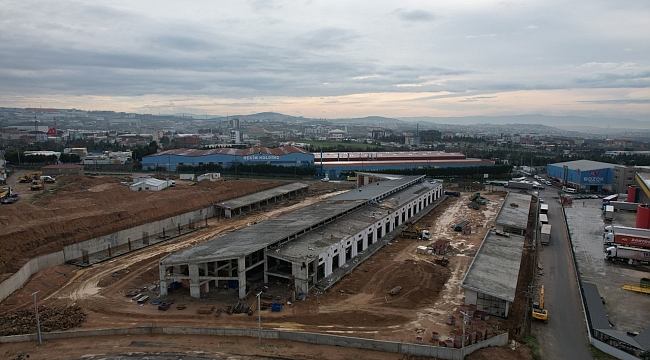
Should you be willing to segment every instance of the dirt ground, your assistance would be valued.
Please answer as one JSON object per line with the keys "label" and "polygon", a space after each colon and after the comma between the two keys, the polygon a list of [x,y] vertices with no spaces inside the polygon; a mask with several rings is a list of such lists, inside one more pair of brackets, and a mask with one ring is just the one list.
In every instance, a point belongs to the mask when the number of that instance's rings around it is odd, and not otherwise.
{"label": "dirt ground", "polygon": [[[481,193],[489,202],[478,211],[467,207],[470,193],[458,198],[452,197],[417,223],[418,227],[431,229],[432,240],[445,239],[450,240],[449,265],[445,267],[434,263],[434,256],[417,254],[416,248],[429,242],[397,238],[326,292],[310,294],[305,301],[286,303],[291,300],[288,284],[279,283],[269,284],[270,292],[287,304],[280,313],[262,309],[263,328],[308,331],[396,341],[413,342],[417,336],[429,337],[435,330],[442,340],[462,332],[462,321],[453,326],[446,325],[447,316],[458,315],[458,310],[463,301],[463,292],[460,284],[486,232],[492,225],[505,194],[504,192]],[[35,275],[28,284],[3,302],[0,314],[29,306],[32,292],[40,290],[40,304],[55,306],[79,305],[88,314],[82,328],[146,326],[214,326],[257,327],[257,317],[241,314],[213,316],[196,314],[199,308],[208,304],[223,309],[238,302],[234,289],[214,289],[202,299],[192,299],[185,288],[171,293],[167,299],[176,301],[169,310],[163,312],[148,304],[140,306],[124,293],[158,284],[158,260],[167,254],[211,239],[216,236],[289,211],[294,211],[342,189],[345,184],[327,183],[318,185],[310,197],[300,202],[285,203],[280,207],[259,211],[245,217],[223,220],[209,219],[208,228],[84,269],[62,266],[44,270]],[[230,342],[220,337],[205,343],[214,345],[208,351],[222,351],[232,354],[275,356],[290,358],[308,358],[341,359],[345,358],[402,359],[402,356],[334,347],[318,347],[320,353],[313,355],[314,345],[292,343],[276,344],[274,353],[254,353],[260,348],[248,346],[227,349],[223,344]],[[525,350],[490,348],[473,353],[470,359],[530,359]],[[507,320],[492,317],[489,323],[498,329],[511,330],[520,325],[524,314],[516,300],[511,318]],[[123,338],[97,339],[98,344],[106,343],[107,353],[116,353],[108,348],[134,340],[135,336]],[[472,223],[472,234],[466,235],[453,231],[451,225],[466,219]],[[189,341],[199,344],[190,338],[180,337],[167,350],[153,345],[147,351],[171,351]],[[46,345],[65,352],[69,345],[67,340]],[[399,294],[392,296],[388,293],[396,284],[403,287]],[[231,341],[235,344],[245,344],[255,340],[238,338]],[[255,298],[242,302],[255,309]],[[161,340],[156,336],[146,340],[167,343],[168,339]],[[89,352],[82,347],[75,354],[80,356]],[[175,307],[182,302],[187,307],[181,311]],[[144,292],[154,298],[157,291],[153,290]],[[12,344],[4,351],[21,348]],[[32,357],[38,359],[40,348]],[[205,347],[194,346],[198,350]]]}

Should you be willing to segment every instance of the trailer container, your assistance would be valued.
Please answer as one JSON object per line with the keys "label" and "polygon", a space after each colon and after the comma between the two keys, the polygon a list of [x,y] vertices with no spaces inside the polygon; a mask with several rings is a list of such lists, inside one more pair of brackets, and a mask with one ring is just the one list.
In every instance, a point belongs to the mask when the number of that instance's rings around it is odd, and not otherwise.
{"label": "trailer container", "polygon": [[617,260],[620,261],[624,261],[631,265],[636,264],[640,262],[650,262],[650,249],[646,249],[623,246],[617,245],[618,246],[607,247],[605,254],[605,259],[613,261]]}
{"label": "trailer container", "polygon": [[549,210],[548,204],[541,204],[540,207],[540,213],[543,214],[548,214],[548,208]]}
{"label": "trailer container", "polygon": [[650,249],[650,229],[646,229],[620,226],[605,226],[604,241],[604,245],[621,245],[645,248]]}
{"label": "trailer container", "polygon": [[532,190],[533,188],[533,184],[529,182],[509,181],[508,182],[508,188],[523,189],[528,190]]}
{"label": "trailer container", "polygon": [[636,212],[638,209],[639,203],[634,203],[619,201],[611,201],[610,200],[609,205],[613,206],[616,211],[621,210],[625,210],[632,211]]}
{"label": "trailer container", "polygon": [[470,222],[466,220],[463,221],[454,226],[454,230],[458,232],[461,232],[463,229],[464,228],[470,224]]}
{"label": "trailer container", "polygon": [[605,220],[611,221],[614,217],[614,206],[610,205],[606,205],[604,210],[604,214]]}
{"label": "trailer container", "polygon": [[603,203],[607,202],[616,201],[618,200],[618,194],[613,194],[615,195],[610,195],[602,199]]}
{"label": "trailer container", "polygon": [[551,225],[547,224],[542,225],[541,234],[541,245],[547,245],[550,243],[551,237]]}

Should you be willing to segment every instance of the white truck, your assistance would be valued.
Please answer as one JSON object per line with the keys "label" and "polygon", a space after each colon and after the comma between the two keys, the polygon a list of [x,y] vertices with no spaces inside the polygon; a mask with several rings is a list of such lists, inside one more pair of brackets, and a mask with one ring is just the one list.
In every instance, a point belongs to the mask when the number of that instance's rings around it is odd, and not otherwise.
{"label": "white truck", "polygon": [[541,245],[545,245],[544,246],[549,244],[551,239],[551,225],[549,224],[544,224],[543,226],[542,224],[541,235]]}
{"label": "white truck", "polygon": [[618,226],[606,226],[604,234],[604,245],[619,245],[639,247],[650,249],[650,230],[641,228]]}
{"label": "white truck", "polygon": [[634,203],[622,201],[610,201],[609,204],[611,206],[616,210],[625,210],[632,211],[636,212],[638,208],[639,204],[640,203]]}
{"label": "white truck", "polygon": [[508,181],[508,188],[520,189],[531,190],[533,189],[533,185],[531,182],[517,181]]}
{"label": "white truck", "polygon": [[613,261],[624,261],[631,265],[635,265],[641,262],[650,263],[650,249],[637,248],[633,247],[623,246],[618,245],[616,246],[612,246],[607,248],[605,254],[605,259]]}
{"label": "white truck", "polygon": [[610,205],[605,205],[604,214],[604,216],[605,220],[609,221],[613,220],[614,216],[614,206]]}

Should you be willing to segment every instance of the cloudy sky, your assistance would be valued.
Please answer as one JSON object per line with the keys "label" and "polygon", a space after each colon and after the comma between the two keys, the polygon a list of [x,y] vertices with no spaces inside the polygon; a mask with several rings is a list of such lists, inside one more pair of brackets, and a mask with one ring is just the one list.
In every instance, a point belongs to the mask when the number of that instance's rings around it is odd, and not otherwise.
{"label": "cloudy sky", "polygon": [[554,0],[357,1],[189,0],[184,1],[146,0],[112,1],[10,1],[3,1],[0,11],[0,106],[98,109],[147,113],[243,114],[272,111],[298,116],[332,118],[377,115],[393,117],[537,114],[556,115],[598,115],[650,120],[650,1]]}

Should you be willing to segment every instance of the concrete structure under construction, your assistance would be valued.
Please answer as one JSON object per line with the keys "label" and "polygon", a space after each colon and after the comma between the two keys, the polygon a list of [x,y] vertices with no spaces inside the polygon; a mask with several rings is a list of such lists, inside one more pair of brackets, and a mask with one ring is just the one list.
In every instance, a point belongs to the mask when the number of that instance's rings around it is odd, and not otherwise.
{"label": "concrete structure under construction", "polygon": [[467,273],[461,284],[465,291],[465,305],[475,304],[477,310],[483,311],[492,315],[507,318],[509,309],[515,298],[522,253],[524,248],[524,237],[512,234],[499,234],[491,229],[486,235],[476,255],[473,260]]}
{"label": "concrete structure under construction", "polygon": [[508,192],[503,204],[495,220],[495,229],[508,233],[520,235],[525,235],[528,224],[528,221],[532,196],[524,193]]}
{"label": "concrete structure under construction", "polygon": [[235,216],[244,214],[259,209],[263,206],[267,206],[278,201],[283,201],[287,198],[295,197],[306,194],[309,187],[309,185],[301,183],[292,183],[264,191],[233,199],[215,204],[217,212],[217,216],[228,218]]}
{"label": "concrete structure under construction", "polygon": [[297,294],[307,294],[316,283],[328,277],[338,268],[354,260],[357,255],[444,195],[442,183],[425,181],[424,176],[407,176],[371,174],[365,185],[276,218],[267,220],[196,246],[170,254],[159,261],[161,294],[166,295],[170,284],[175,283],[189,288],[191,297],[200,297],[201,292],[209,292],[211,288],[227,286],[238,289],[239,298],[245,298],[249,292],[248,285],[257,282],[268,283],[270,279],[285,279],[293,285]]}

